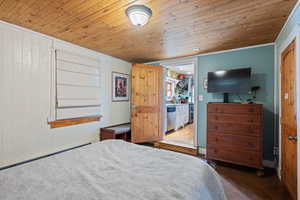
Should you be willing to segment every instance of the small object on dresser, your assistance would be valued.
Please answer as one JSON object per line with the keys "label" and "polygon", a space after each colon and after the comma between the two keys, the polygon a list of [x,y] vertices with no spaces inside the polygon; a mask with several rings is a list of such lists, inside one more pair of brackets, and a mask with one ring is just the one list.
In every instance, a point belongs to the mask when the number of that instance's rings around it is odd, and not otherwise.
{"label": "small object on dresser", "polygon": [[251,88],[250,94],[253,94],[253,97],[247,100],[250,104],[254,103],[256,100],[257,92],[260,88],[260,86],[255,86]]}
{"label": "small object on dresser", "polygon": [[131,129],[130,124],[120,124],[122,125],[117,125],[109,127],[103,128],[100,129],[100,141],[102,141],[108,139],[121,139],[130,142],[131,138],[130,135]]}

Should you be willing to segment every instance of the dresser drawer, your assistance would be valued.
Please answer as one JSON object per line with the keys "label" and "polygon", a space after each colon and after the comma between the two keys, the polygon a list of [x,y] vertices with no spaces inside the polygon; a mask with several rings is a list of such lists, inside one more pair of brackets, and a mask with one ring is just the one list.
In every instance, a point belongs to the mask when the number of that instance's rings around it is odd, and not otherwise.
{"label": "dresser drawer", "polygon": [[207,126],[208,134],[213,133],[224,133],[236,135],[241,135],[256,136],[260,136],[261,134],[261,127],[258,123],[258,125],[254,124],[247,124],[229,123],[208,123]]}
{"label": "dresser drawer", "polygon": [[221,134],[209,133],[207,137],[208,145],[207,143],[208,148],[211,146],[216,146],[219,148],[228,148],[232,150],[241,151],[239,150],[250,151],[254,151],[259,152],[261,149],[261,141],[259,137],[240,136],[227,134]]}
{"label": "dresser drawer", "polygon": [[229,114],[213,113],[209,113],[208,116],[208,122],[211,123],[219,122],[224,123],[241,123],[256,124],[260,124],[261,122],[261,117],[257,115],[239,114]]}
{"label": "dresser drawer", "polygon": [[211,147],[207,149],[207,157],[208,159],[217,160],[228,162],[236,164],[244,165],[257,168],[262,168],[261,158],[261,154],[258,152],[244,151],[240,150],[240,151],[233,150],[215,147]]}
{"label": "dresser drawer", "polygon": [[210,103],[212,104],[208,104],[208,113],[226,113],[231,114],[229,113],[236,114],[255,114],[260,115],[262,111],[262,106],[257,104],[237,104],[239,103],[233,104],[235,103],[230,104],[226,104]]}

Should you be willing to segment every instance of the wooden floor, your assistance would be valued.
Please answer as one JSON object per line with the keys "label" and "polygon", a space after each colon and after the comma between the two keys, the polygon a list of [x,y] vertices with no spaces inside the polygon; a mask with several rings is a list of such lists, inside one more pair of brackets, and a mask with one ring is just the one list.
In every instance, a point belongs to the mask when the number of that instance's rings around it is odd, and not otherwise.
{"label": "wooden floor", "polygon": [[172,132],[165,135],[162,141],[156,142],[155,143],[155,147],[173,151],[175,151],[192,155],[198,155],[198,150],[199,149],[194,146],[194,126],[193,124],[189,124],[184,127]]}
{"label": "wooden floor", "polygon": [[163,141],[171,143],[180,145],[181,144],[185,146],[194,146],[193,137],[194,139],[194,124],[188,124],[188,125],[173,132],[169,133],[164,136]]}
{"label": "wooden floor", "polygon": [[221,177],[228,200],[291,200],[289,195],[277,177],[275,171],[270,169],[266,171],[265,177],[260,177],[256,176],[255,170],[251,169],[223,163],[218,163],[215,169]]}

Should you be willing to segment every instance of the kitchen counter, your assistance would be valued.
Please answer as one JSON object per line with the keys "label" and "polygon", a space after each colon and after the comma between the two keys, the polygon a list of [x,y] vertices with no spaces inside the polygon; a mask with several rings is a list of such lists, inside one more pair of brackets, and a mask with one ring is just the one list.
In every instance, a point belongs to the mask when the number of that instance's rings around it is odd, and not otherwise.
{"label": "kitchen counter", "polygon": [[[176,130],[181,127],[185,126],[189,121],[189,104],[166,104],[167,114],[167,131],[169,131],[173,129]],[[172,112],[169,112],[168,107],[175,107],[175,109],[172,109]]]}
{"label": "kitchen counter", "polygon": [[172,106],[185,105],[190,105],[188,104],[181,104],[177,103],[179,104],[166,104],[166,106]]}

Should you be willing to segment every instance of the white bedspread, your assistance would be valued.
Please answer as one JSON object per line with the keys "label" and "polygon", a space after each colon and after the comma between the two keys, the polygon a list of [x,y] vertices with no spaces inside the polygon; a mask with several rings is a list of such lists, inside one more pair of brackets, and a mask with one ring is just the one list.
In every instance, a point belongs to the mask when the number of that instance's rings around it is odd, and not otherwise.
{"label": "white bedspread", "polygon": [[223,187],[217,174],[212,168],[200,159],[195,157],[178,153],[127,143],[120,140],[107,140],[102,142],[89,145],[76,149],[15,167],[0,171],[0,199],[5,200],[112,200],[222,200],[226,199],[224,192]]}

